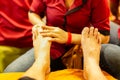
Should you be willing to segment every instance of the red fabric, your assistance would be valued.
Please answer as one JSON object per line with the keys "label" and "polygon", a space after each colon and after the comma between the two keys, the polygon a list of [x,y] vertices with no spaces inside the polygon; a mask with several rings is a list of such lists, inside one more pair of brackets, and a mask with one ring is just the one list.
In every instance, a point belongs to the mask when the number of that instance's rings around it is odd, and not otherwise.
{"label": "red fabric", "polygon": [[67,45],[71,44],[72,38],[72,36],[70,32],[68,32],[68,36]]}
{"label": "red fabric", "polygon": [[118,37],[120,40],[120,27],[118,30]]}
{"label": "red fabric", "polygon": [[[85,6],[83,8],[76,12],[71,14],[66,17],[67,19],[67,23],[66,27],[69,32],[76,33],[81,33],[82,29],[86,26],[90,26],[91,23],[92,25],[100,30],[108,30],[109,32],[109,19],[110,11],[109,6],[107,0],[87,0],[87,4],[85,4]],[[33,11],[38,14],[43,15],[41,14],[46,13],[47,21],[47,25],[54,26],[60,26],[58,27],[63,28],[63,26],[62,26],[64,22],[64,16],[67,11],[72,9],[82,4],[82,0],[75,0],[75,1],[72,6],[68,9],[67,9],[65,5],[64,0],[33,0],[33,2],[30,8]],[[54,52],[50,53],[53,55],[54,54],[60,54],[55,52]],[[64,51],[65,47],[63,46],[61,46],[64,53]],[[51,49],[57,49],[55,48],[59,46],[57,46],[54,45],[55,47]],[[60,52],[60,50],[61,49],[57,48],[58,52]],[[62,53],[61,54],[62,56]]]}
{"label": "red fabric", "polygon": [[17,47],[32,47],[32,35],[31,31],[32,25],[29,21],[28,18],[28,11],[30,7],[30,5],[32,1],[33,0],[1,0],[0,3],[0,45],[12,46]]}

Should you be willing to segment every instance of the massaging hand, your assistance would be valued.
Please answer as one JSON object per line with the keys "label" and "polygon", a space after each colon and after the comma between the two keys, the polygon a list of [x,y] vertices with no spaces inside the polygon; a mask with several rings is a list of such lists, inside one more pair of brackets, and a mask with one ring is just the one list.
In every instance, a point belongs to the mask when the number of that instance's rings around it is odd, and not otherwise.
{"label": "massaging hand", "polygon": [[68,36],[67,32],[63,30],[58,27],[46,26],[41,26],[42,28],[42,30],[39,30],[39,33],[44,37],[51,37],[49,40],[53,42],[57,42],[58,43],[63,44],[67,42]]}

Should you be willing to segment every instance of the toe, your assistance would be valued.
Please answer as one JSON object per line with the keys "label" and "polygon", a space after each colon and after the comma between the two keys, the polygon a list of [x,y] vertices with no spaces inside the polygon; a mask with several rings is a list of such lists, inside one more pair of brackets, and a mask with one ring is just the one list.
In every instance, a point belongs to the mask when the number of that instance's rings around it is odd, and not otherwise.
{"label": "toe", "polygon": [[85,27],[82,32],[82,34],[84,37],[88,37],[89,29],[88,27]]}

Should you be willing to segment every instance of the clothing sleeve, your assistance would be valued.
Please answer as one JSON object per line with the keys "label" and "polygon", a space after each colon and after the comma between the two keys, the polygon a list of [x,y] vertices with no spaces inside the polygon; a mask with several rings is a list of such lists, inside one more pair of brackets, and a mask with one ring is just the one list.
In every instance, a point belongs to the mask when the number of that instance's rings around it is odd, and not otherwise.
{"label": "clothing sleeve", "polygon": [[45,2],[42,1],[44,0],[33,0],[32,5],[31,3],[30,11],[31,11],[40,15],[41,16],[43,16],[45,12],[46,9]]}
{"label": "clothing sleeve", "polygon": [[92,5],[93,3],[92,7],[91,20],[92,25],[97,28],[98,28],[99,32],[104,35],[109,35],[110,33],[110,26],[109,21],[110,11],[109,7],[108,0],[93,0],[93,1]]}

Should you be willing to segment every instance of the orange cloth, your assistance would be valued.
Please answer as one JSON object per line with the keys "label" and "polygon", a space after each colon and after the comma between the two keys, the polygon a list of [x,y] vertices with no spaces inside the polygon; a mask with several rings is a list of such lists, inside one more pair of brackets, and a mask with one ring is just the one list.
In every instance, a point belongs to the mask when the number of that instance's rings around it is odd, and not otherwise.
{"label": "orange cloth", "polygon": [[[82,70],[74,69],[68,69],[64,70],[61,70],[53,72],[52,72],[48,75],[46,76],[46,80],[84,80]],[[19,77],[23,75],[21,74],[25,74],[22,72],[18,72],[14,73],[1,73],[0,76],[0,80],[18,80]],[[109,80],[117,80],[105,72],[103,72],[108,79]]]}
{"label": "orange cloth", "polygon": [[[83,70],[75,69],[65,69],[67,70],[63,70],[52,72],[46,77],[47,79],[48,80],[84,80],[83,75]],[[112,77],[112,76],[107,73],[103,71],[103,72],[107,78],[109,80],[116,80],[116,79]]]}

